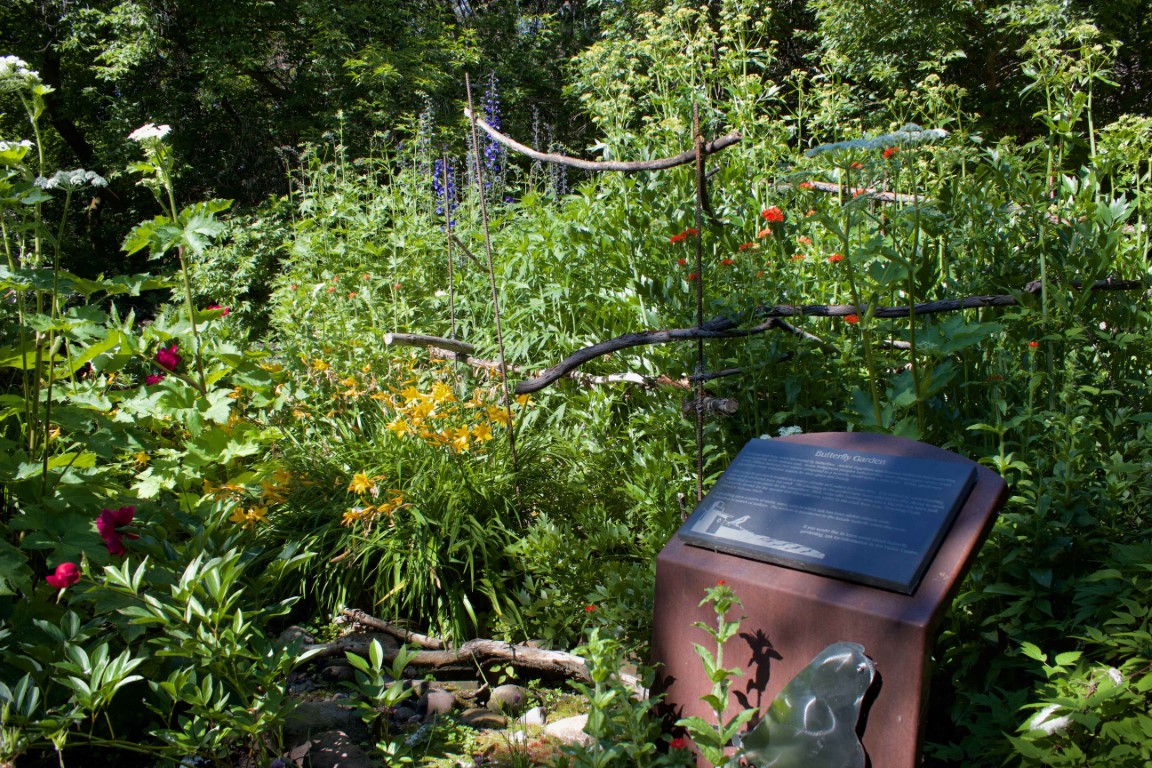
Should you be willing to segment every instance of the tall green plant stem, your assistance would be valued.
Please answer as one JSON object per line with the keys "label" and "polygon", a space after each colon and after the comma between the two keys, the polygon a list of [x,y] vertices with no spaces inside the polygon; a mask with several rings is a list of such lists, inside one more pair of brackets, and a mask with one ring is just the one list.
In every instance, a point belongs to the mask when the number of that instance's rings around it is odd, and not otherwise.
{"label": "tall green plant stem", "polygon": [[[869,325],[871,318],[870,307],[859,319],[866,364],[869,374],[869,386],[874,408],[874,416],[877,426],[881,425],[882,419],[879,393]],[[852,212],[847,210],[841,231],[842,247],[846,272],[853,303],[859,313],[864,305],[858,291],[856,277],[851,255],[851,234]],[[838,190],[838,200],[841,210],[845,210],[844,205],[844,184],[840,183]],[[849,187],[851,187],[851,169],[849,165],[846,176]]]}
{"label": "tall green plant stem", "polygon": [[[177,251],[184,289],[184,298],[194,344],[193,354],[201,395],[207,395],[206,378],[201,351],[201,339],[195,317],[192,289],[184,245],[179,245]],[[164,157],[158,156],[157,166],[161,181],[166,193],[170,216],[174,224],[179,224],[179,215],[174,194],[174,184]],[[166,153],[166,149],[161,147],[158,153]]]}
{"label": "tall green plant stem", "polygon": [[919,241],[921,218],[920,200],[917,196],[917,185],[914,173],[910,191],[916,202],[912,202],[914,215],[911,251],[908,258],[906,289],[908,295],[909,317],[909,360],[917,406],[918,433],[923,437],[926,427],[926,419],[922,376],[917,357],[915,276],[919,262],[920,245]]}

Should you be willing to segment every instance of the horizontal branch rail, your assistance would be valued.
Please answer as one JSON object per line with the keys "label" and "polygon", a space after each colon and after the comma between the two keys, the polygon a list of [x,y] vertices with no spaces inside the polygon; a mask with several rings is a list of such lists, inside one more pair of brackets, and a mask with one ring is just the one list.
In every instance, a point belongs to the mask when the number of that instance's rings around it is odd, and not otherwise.
{"label": "horizontal branch rail", "polygon": [[[871,311],[873,317],[884,318],[907,317],[913,309],[916,315],[935,314],[975,308],[1015,306],[1021,303],[1015,294],[979,296],[906,305],[873,307],[849,305],[781,305],[759,306],[751,314],[766,321],[747,329],[738,329],[736,320],[720,317],[708,322],[704,327],[646,331],[619,336],[579,350],[535,377],[516,384],[515,393],[522,394],[539,391],[585,363],[603,355],[637,346],[701,339],[732,338],[752,335],[779,327],[801,336],[804,332],[792,326],[779,324],[778,318],[811,316],[842,317],[853,315],[862,316]],[[1117,280],[1109,278],[1088,285],[1090,291],[1126,291],[1144,289],[1145,282],[1137,280]],[[1039,293],[1042,283],[1033,281],[1024,286],[1023,293]],[[1070,286],[1077,289],[1084,288],[1081,282],[1071,282]]]}
{"label": "horizontal branch rail", "polygon": [[[477,118],[476,125],[486,132],[496,142],[514,151],[539,161],[591,171],[637,172],[662,170],[694,162],[696,157],[695,149],[671,157],[648,161],[590,161],[558,154],[541,152],[520,143],[502,133],[484,121]],[[733,132],[703,145],[702,150],[705,155],[714,154],[740,141],[742,136],[737,132]],[[465,115],[471,119],[473,115],[466,108]]]}

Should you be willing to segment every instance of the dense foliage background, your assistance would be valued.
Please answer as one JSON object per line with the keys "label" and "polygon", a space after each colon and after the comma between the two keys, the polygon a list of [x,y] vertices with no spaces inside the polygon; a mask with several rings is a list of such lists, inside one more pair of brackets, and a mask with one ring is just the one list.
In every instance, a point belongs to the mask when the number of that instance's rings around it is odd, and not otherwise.
{"label": "dense foliage background", "polygon": [[[285,622],[321,620],[342,605],[361,606],[460,639],[480,634],[604,650],[644,652],[654,558],[694,500],[749,438],[784,431],[879,430],[936,443],[995,468],[1013,495],[953,606],[938,644],[927,754],[933,765],[1147,765],[1152,758],[1149,507],[1150,338],[1148,308],[1150,5],[1144,3],[589,0],[585,2],[65,2],[14,0],[0,8],[0,290],[0,470],[5,498],[0,520],[0,761],[132,749],[174,761],[194,753],[220,762],[279,757],[278,730],[291,706],[281,682],[302,651],[273,641]],[[695,423],[680,414],[697,361],[694,343],[631,347],[583,366],[582,375],[631,374],[625,382],[575,377],[518,398],[510,386],[586,345],[638,330],[694,327],[701,280],[706,314],[751,324],[765,305],[854,304],[852,316],[792,318],[793,328],[707,342],[706,371],[741,370],[708,382],[708,395],[738,403],[735,416],[706,420],[699,473]],[[708,137],[739,130],[742,141],[708,159],[711,213],[698,218],[693,170],[593,175],[516,156],[482,136],[470,151],[464,76],[479,115],[530,146],[598,159],[651,159],[690,149],[694,108]],[[1011,306],[885,319],[874,308],[982,295],[1012,296]],[[475,365],[388,341],[387,333],[430,334],[471,343]],[[607,695],[599,744],[636,739],[637,712]],[[622,750],[619,764],[659,764],[669,756]],[[1132,281],[1127,291],[1090,290],[1106,279]]]}

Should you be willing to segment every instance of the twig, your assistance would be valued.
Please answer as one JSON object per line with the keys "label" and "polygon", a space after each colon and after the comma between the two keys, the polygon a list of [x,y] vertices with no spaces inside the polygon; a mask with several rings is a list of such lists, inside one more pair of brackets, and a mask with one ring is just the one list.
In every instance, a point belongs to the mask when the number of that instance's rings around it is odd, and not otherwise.
{"label": "twig", "polygon": [[480,146],[477,131],[478,118],[472,108],[472,95],[469,76],[466,72],[465,79],[468,106],[467,111],[471,119],[470,136],[475,174],[475,179],[485,245],[486,269],[490,285],[494,325],[500,364],[501,383],[507,426],[507,436],[513,472],[518,521],[523,528],[523,520],[519,519],[523,509],[519,476],[519,468],[516,444],[516,431],[514,427],[511,398],[508,391],[506,354],[502,328],[499,298],[493,264],[493,252],[490,234],[486,192],[484,185],[484,167],[481,161]]}
{"label": "twig", "polygon": [[[482,129],[495,141],[512,150],[536,160],[591,171],[605,171],[634,172],[662,170],[694,162],[697,154],[695,149],[671,157],[648,161],[589,161],[557,154],[540,152],[517,142],[494,128],[481,119],[474,118],[475,125]],[[742,136],[737,132],[733,132],[704,145],[703,150],[704,154],[714,154],[740,141]],[[465,109],[465,116],[473,120],[473,115],[471,109]]]}

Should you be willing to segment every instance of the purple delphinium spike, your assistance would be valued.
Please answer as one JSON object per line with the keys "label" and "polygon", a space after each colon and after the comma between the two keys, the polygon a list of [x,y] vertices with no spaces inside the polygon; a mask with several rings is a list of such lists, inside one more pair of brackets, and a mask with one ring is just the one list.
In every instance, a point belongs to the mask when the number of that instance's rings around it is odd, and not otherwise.
{"label": "purple delphinium spike", "polygon": [[[501,107],[498,90],[498,78],[492,72],[488,79],[488,86],[484,99],[484,120],[497,131],[502,130]],[[485,165],[488,174],[488,178],[485,183],[486,187],[490,185],[493,178],[499,177],[503,168],[504,147],[488,136],[484,151]]]}
{"label": "purple delphinium spike", "polygon": [[[440,216],[445,216],[445,204],[447,204],[447,210],[450,216],[455,211],[458,205],[458,201],[455,174],[455,170],[450,160],[436,159],[433,165],[433,189],[437,199],[436,214]],[[455,220],[451,219],[450,225],[455,226]],[[445,175],[448,179],[445,186]]]}

